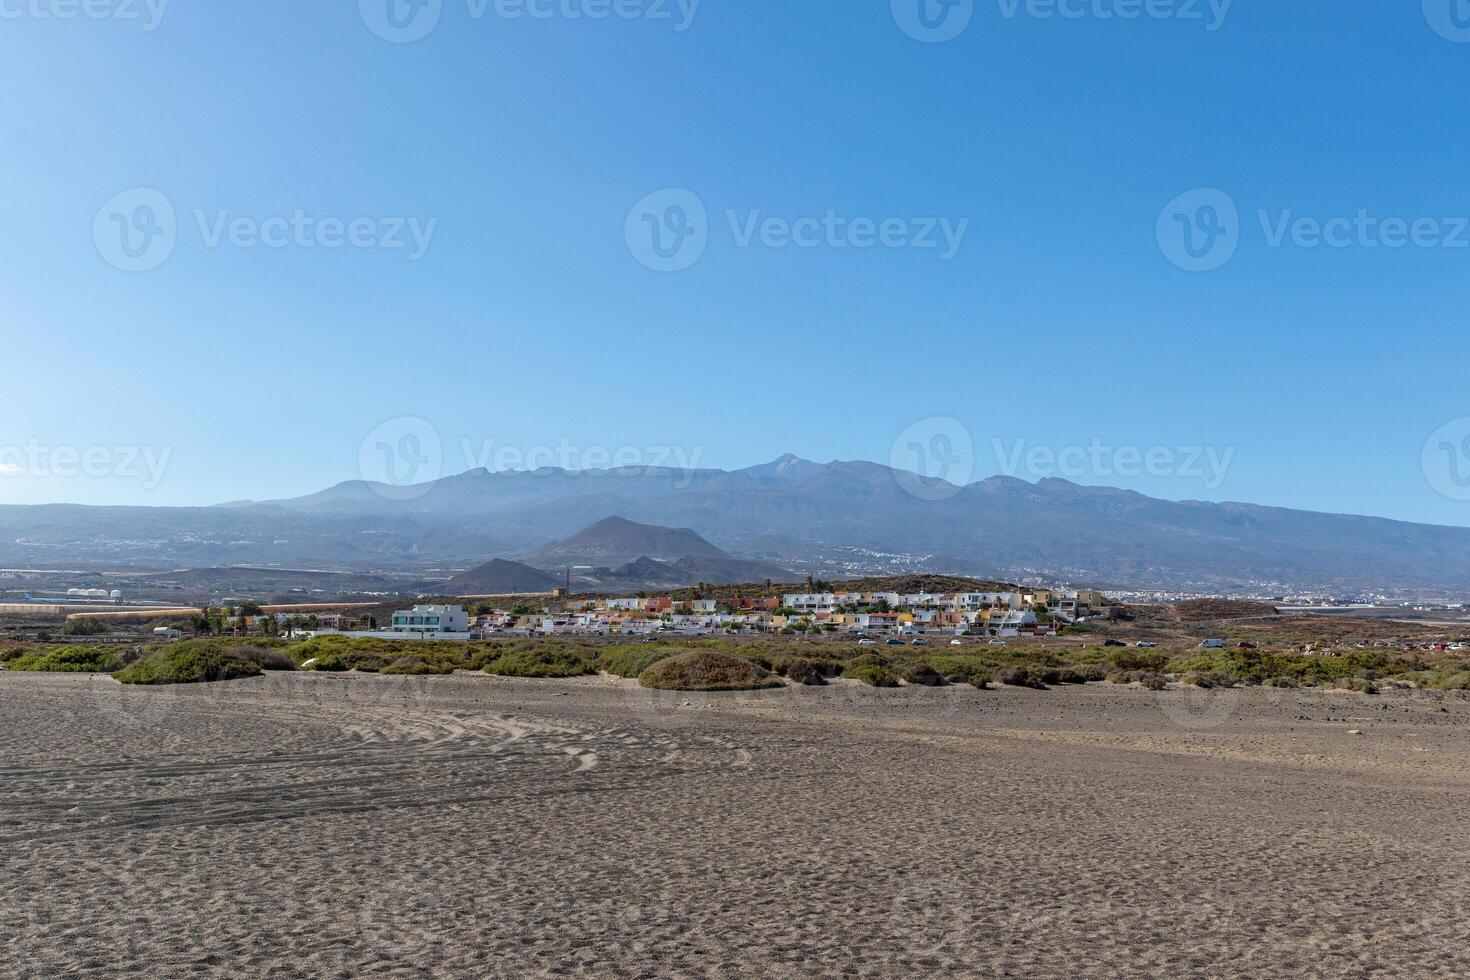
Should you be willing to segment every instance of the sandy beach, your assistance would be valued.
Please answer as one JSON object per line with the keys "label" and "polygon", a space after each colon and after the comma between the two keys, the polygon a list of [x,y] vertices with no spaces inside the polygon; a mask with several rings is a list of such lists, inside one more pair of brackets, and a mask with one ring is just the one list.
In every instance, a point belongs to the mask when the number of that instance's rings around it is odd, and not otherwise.
{"label": "sandy beach", "polygon": [[1147,691],[1102,684],[1040,692],[834,686],[724,695],[657,693],[603,677],[567,681],[279,674],[221,685],[129,690],[106,677],[0,674],[0,973],[8,977],[1254,977],[1470,976],[1470,837],[1463,810],[1470,779],[1470,702],[1463,694],[1395,691],[1367,697],[1314,690]]}

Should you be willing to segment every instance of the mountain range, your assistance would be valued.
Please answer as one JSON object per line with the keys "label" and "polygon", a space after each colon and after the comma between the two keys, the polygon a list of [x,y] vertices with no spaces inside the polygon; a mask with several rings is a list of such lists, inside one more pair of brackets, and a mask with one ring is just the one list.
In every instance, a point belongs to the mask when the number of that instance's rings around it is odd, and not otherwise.
{"label": "mountain range", "polygon": [[[867,462],[817,463],[790,456],[742,470],[471,471],[407,489],[353,480],[302,498],[198,508],[133,508],[62,505],[0,507],[0,564],[102,562],[148,566],[259,564],[357,569],[464,569],[495,558],[518,559],[548,569],[583,564],[610,570],[642,558],[669,563],[706,561],[753,560],[806,574],[912,571],[952,572],[1013,580],[1041,578],[1104,586],[1204,591],[1398,591],[1427,595],[1470,595],[1470,530],[1244,504],[1159,500],[1133,492],[1048,479],[1035,483],[1000,476],[961,487]],[[620,548],[617,533],[602,536],[594,549],[577,542],[578,533],[610,517],[665,529],[670,546]],[[684,528],[719,554],[702,551],[677,528]]]}
{"label": "mountain range", "polygon": [[442,589],[457,595],[494,595],[545,592],[564,584],[567,579],[553,577],[547,570],[564,569],[576,590],[589,591],[666,589],[704,583],[720,585],[763,581],[790,582],[798,578],[793,572],[771,563],[737,558],[709,543],[693,531],[642,524],[611,516],[568,538],[543,549],[520,562],[497,559],[450,579]]}

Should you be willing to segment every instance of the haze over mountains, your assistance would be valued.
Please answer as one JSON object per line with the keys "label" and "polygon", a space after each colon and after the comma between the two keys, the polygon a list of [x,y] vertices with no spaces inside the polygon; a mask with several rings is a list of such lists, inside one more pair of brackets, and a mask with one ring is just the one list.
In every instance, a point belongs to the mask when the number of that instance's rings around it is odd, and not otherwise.
{"label": "haze over mountains", "polygon": [[663,528],[611,517],[517,562],[498,559],[451,579],[444,587],[453,593],[489,595],[546,591],[566,582],[548,573],[557,569],[570,573],[574,590],[649,589],[675,588],[702,583],[722,585],[746,582],[791,582],[799,578],[795,573],[771,563],[735,558],[688,529]]}
{"label": "haze over mountains", "polygon": [[[207,508],[91,508],[67,505],[0,507],[0,564],[101,561],[161,565],[265,564],[347,568],[467,567],[495,558],[526,559],[531,566],[589,565],[610,570],[641,558],[692,565],[684,570],[700,581],[699,563],[749,560],[804,573],[912,568],[1018,580],[1035,576],[1105,586],[1232,591],[1275,584],[1283,591],[1382,589],[1437,594],[1470,594],[1470,530],[1242,504],[1162,501],[1131,492],[1048,479],[1035,484],[1002,476],[961,487],[866,462],[815,463],[790,456],[742,471],[684,470],[468,472],[407,490],[353,481],[302,498]],[[652,555],[616,545],[623,527],[604,528],[594,548],[571,537],[612,517],[661,528],[671,544]],[[681,528],[719,555],[703,551]]]}

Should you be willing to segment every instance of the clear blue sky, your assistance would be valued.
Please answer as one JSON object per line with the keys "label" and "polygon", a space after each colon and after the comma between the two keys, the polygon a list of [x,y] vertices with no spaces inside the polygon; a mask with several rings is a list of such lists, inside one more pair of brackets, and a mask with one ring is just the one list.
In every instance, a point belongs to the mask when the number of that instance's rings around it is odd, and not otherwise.
{"label": "clear blue sky", "polygon": [[[445,0],[435,29],[416,43],[388,43],[368,28],[377,3],[170,3],[153,31],[144,20],[47,17],[67,0],[5,0],[0,6],[1,153],[0,448],[0,502],[199,503],[300,494],[359,475],[362,441],[386,419],[423,417],[442,438],[444,472],[466,468],[462,439],[475,446],[676,447],[703,466],[741,467],[791,452],[814,459],[890,459],[903,431],[961,425],[974,439],[973,479],[1002,470],[994,446],[1233,449],[1223,482],[1184,474],[1124,476],[1089,464],[1074,478],[1174,498],[1228,499],[1470,525],[1470,504],[1436,491],[1421,458],[1431,432],[1470,413],[1470,248],[1272,247],[1256,213],[1449,219],[1470,214],[1470,46],[1432,28],[1418,3],[1338,5],[1236,0],[1222,22],[1199,0],[1203,20],[1102,18],[1116,0],[1076,3],[1081,19],[1040,18],[1003,0],[976,0],[969,27],[948,43],[924,43],[901,30],[889,0],[703,0],[689,25],[673,0],[669,19],[510,18]],[[946,261],[935,249],[742,246],[725,213],[765,216],[969,220],[958,252]],[[210,245],[195,216],[265,219],[300,211],[315,217],[437,219],[427,251]],[[160,190],[177,212],[176,244],[159,268],[130,274],[105,261],[93,226],[105,201],[138,186]],[[637,261],[626,234],[635,202],[664,188],[688,188],[707,210],[707,249],[689,269],[658,273]],[[1234,258],[1214,272],[1184,272],[1156,233],[1166,203],[1198,187],[1224,190],[1241,214]],[[119,462],[100,476],[62,476],[16,457],[26,447],[144,447],[169,454],[161,481],[140,480]],[[645,15],[655,0],[621,0]]]}

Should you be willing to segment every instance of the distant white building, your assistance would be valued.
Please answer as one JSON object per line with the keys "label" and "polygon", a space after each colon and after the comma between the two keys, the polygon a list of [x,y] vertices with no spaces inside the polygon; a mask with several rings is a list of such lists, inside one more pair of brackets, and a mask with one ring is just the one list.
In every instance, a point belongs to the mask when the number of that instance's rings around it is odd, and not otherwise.
{"label": "distant white building", "polygon": [[832,612],[838,603],[838,595],[831,593],[816,593],[812,594],[784,594],[782,601],[784,606],[804,613],[825,612]]}
{"label": "distant white building", "polygon": [[436,605],[416,605],[410,610],[395,612],[392,618],[391,631],[395,633],[424,634],[467,634],[469,630],[467,613],[462,606]]}
{"label": "distant white building", "polygon": [[1038,617],[1030,611],[1013,611],[1008,612],[1002,617],[992,617],[990,621],[991,626],[1000,637],[1018,637],[1022,630],[1029,627],[1033,628],[1038,625]]}

